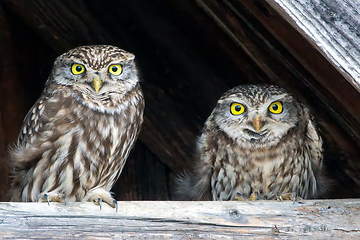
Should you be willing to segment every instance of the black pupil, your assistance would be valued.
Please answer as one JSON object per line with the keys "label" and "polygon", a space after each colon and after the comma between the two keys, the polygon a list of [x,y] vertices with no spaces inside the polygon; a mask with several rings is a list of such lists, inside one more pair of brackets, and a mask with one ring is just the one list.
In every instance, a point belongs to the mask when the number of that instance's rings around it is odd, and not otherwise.
{"label": "black pupil", "polygon": [[76,70],[77,72],[81,72],[82,68],[81,66],[76,66]]}
{"label": "black pupil", "polygon": [[113,66],[112,69],[113,72],[117,72],[118,71],[118,67],[117,66]]}
{"label": "black pupil", "polygon": [[237,105],[236,107],[235,105],[235,109],[238,113],[241,109],[241,106]]}
{"label": "black pupil", "polygon": [[277,111],[278,109],[278,105],[274,104],[272,107],[274,111]]}

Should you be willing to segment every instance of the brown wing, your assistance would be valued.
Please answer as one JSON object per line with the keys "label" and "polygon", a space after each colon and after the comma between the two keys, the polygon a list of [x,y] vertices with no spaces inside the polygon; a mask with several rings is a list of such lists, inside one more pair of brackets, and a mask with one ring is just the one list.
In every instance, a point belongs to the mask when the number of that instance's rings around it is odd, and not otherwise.
{"label": "brown wing", "polygon": [[45,108],[44,102],[49,98],[45,96],[42,96],[33,106],[27,114],[24,119],[18,138],[18,145],[24,144],[27,143],[32,143],[36,137],[36,135],[43,126],[44,124],[44,119],[43,115]]}

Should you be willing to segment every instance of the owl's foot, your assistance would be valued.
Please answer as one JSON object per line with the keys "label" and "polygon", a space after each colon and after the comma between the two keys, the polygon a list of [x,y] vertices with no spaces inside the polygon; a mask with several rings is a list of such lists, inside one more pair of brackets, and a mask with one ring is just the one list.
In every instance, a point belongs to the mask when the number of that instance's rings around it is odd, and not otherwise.
{"label": "owl's foot", "polygon": [[[99,197],[97,200],[93,199],[93,201],[95,204],[100,206],[100,211],[102,208],[102,199]],[[112,204],[108,203],[110,206],[115,207],[117,213],[118,211],[118,204],[116,200],[114,199],[113,198],[112,203],[115,205],[113,206]]]}
{"label": "owl's foot", "polygon": [[[247,200],[249,201],[253,201],[258,200],[258,192],[253,192],[249,197]],[[238,201],[246,201],[246,200],[238,191],[235,196],[235,200]]]}
{"label": "owl's foot", "polygon": [[238,201],[245,201],[245,199],[238,191],[235,196],[235,200]]}
{"label": "owl's foot", "polygon": [[258,196],[258,192],[253,192],[249,197],[248,201],[249,200],[250,201],[254,201],[259,199]]}
{"label": "owl's foot", "polygon": [[300,201],[301,199],[298,195],[297,193],[278,193],[276,196],[276,200],[280,201],[287,200],[292,200],[294,204],[296,201]]}
{"label": "owl's foot", "polygon": [[47,202],[49,206],[50,204],[50,202],[56,202],[65,203],[66,206],[66,195],[63,193],[58,193],[52,192],[50,193],[43,193],[38,195],[39,202]]}
{"label": "owl's foot", "polygon": [[82,201],[91,201],[100,206],[100,211],[102,207],[102,202],[104,202],[108,204],[112,207],[116,209],[117,212],[118,208],[118,205],[116,200],[112,198],[111,194],[107,191],[103,189],[99,188],[89,191]]}

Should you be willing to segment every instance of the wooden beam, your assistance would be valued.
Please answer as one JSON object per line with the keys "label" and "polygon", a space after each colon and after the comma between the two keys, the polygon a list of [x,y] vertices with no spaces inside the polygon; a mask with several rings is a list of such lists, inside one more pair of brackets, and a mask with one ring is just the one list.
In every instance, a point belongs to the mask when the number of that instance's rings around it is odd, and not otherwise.
{"label": "wooden beam", "polygon": [[150,201],[118,202],[119,212],[104,204],[101,210],[94,203],[68,203],[66,206],[62,203],[32,203],[0,203],[0,233],[2,238],[55,238],[59,239],[80,238],[132,238],[143,239],[147,238],[164,239],[229,239],[247,237],[254,239],[275,238],[287,239],[300,238],[313,238],[317,239],[334,238],[356,238],[360,236],[360,200],[346,199],[348,200],[309,200],[298,202],[294,204],[290,201],[286,202],[266,201],[244,202],[204,202]]}

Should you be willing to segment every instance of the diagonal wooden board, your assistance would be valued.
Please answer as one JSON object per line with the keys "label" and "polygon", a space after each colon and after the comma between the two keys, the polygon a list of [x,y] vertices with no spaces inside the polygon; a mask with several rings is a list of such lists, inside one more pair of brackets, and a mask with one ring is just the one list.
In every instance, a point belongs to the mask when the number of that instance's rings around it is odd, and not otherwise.
{"label": "diagonal wooden board", "polygon": [[101,210],[94,203],[69,203],[65,206],[61,203],[33,203],[0,203],[0,239],[13,238],[20,239],[47,238],[69,239],[73,238],[102,239],[150,239],[231,239],[241,237],[249,237],[257,239],[283,238],[355,238],[360,237],[360,200],[354,199],[344,199],[340,200],[305,200],[294,204],[289,201],[284,202],[270,201],[242,202],[202,202],[168,201],[137,201],[119,202],[119,212],[104,204]]}

